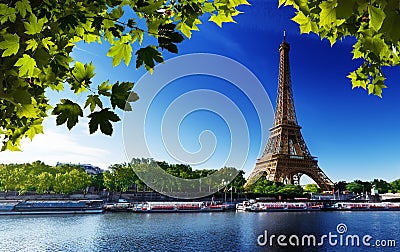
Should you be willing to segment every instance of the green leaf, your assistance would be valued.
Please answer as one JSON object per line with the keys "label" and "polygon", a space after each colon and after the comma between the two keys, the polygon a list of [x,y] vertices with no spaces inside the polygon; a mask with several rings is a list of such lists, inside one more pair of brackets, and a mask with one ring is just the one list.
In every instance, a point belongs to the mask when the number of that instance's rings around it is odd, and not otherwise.
{"label": "green leaf", "polygon": [[34,39],[30,39],[26,41],[26,42],[27,45],[26,50],[30,50],[34,51],[36,50],[38,46],[38,42]]}
{"label": "green leaf", "polygon": [[177,26],[176,29],[182,32],[187,38],[191,38],[191,34],[192,34],[191,30],[192,30],[190,26],[189,26],[185,23],[184,22],[180,22]]}
{"label": "green leaf", "polygon": [[103,107],[101,100],[100,100],[98,95],[88,95],[84,108],[85,108],[90,105],[90,109],[92,113],[93,112],[96,106],[96,105],[100,107],[100,108],[104,108]]}
{"label": "green leaf", "polygon": [[358,40],[353,46],[353,59],[362,58],[363,58],[365,53],[362,50],[362,44],[360,40]]}
{"label": "green leaf", "polygon": [[298,8],[298,10],[299,10],[304,13],[308,15],[310,12],[309,5],[309,1],[305,0],[294,0],[295,4],[297,4]]}
{"label": "green leaf", "polygon": [[109,111],[109,108],[105,108],[100,111],[91,113],[88,117],[90,118],[89,124],[89,128],[90,134],[92,134],[97,131],[100,126],[101,133],[108,135],[112,135],[113,130],[112,125],[109,121],[116,122],[120,120],[120,119],[117,114],[111,111]]}
{"label": "green leaf", "polygon": [[284,3],[285,5],[286,0],[279,0],[278,4],[278,8],[281,7]]}
{"label": "green leaf", "polygon": [[379,31],[379,30],[381,27],[386,16],[384,12],[382,10],[371,5],[368,5],[368,9],[369,17],[370,17],[369,24],[375,31]]}
{"label": "green leaf", "polygon": [[20,104],[31,104],[32,102],[32,95],[27,91],[28,90],[22,87],[20,87],[16,89],[11,93],[12,97],[14,97],[14,101]]}
{"label": "green leaf", "polygon": [[137,9],[141,12],[149,14],[153,13],[159,9],[160,9],[164,2],[163,0],[148,0],[144,1],[137,1],[142,3],[139,4],[138,2],[137,6],[140,7]]}
{"label": "green leaf", "polygon": [[23,57],[18,59],[18,60],[15,64],[15,66],[19,66],[19,77],[32,76],[34,76],[34,71],[36,66],[36,62],[33,58],[26,54],[23,54]]}
{"label": "green leaf", "polygon": [[87,82],[95,75],[94,70],[94,66],[91,61],[89,64],[84,64],[78,61],[77,61],[74,68],[72,72],[75,78],[80,82]]}
{"label": "green leaf", "polygon": [[130,111],[132,110],[130,105],[128,101],[128,98],[131,93],[131,89],[132,89],[134,84],[131,82],[122,82],[120,85],[118,81],[113,86],[112,88],[112,92],[110,100],[111,100],[111,104],[113,108],[117,107],[121,109],[126,111]]}
{"label": "green leaf", "polygon": [[337,0],[338,6],[337,4],[336,11],[336,18],[341,19],[346,19],[353,15],[354,12],[353,9],[355,2],[351,0]]}
{"label": "green leaf", "polygon": [[336,4],[336,0],[332,1],[326,1],[322,2],[319,6],[321,8],[320,19],[320,25],[323,26],[330,26],[335,23],[336,23],[336,9],[335,9],[337,2]]}
{"label": "green leaf", "polygon": [[95,28],[97,30],[101,30],[102,28],[103,23],[104,19],[104,17],[98,16],[97,16],[93,18],[93,23],[92,21],[91,27]]}
{"label": "green leaf", "polygon": [[43,133],[43,127],[42,123],[43,119],[37,119],[30,125],[28,130],[25,133],[25,135],[29,137],[32,142],[33,137],[37,134],[39,134]]}
{"label": "green leaf", "polygon": [[127,66],[129,65],[132,55],[132,47],[127,38],[125,37],[118,41],[111,47],[107,53],[107,56],[112,57],[112,63],[113,67],[119,65],[123,57],[126,65]]}
{"label": "green leaf", "polygon": [[98,87],[98,94],[101,95],[107,96],[111,96],[111,93],[109,92],[112,88],[113,85],[109,84],[109,80],[105,81],[100,85]]}
{"label": "green leaf", "polygon": [[113,19],[117,20],[121,17],[123,16],[124,12],[121,6],[116,7],[118,8],[113,8],[110,14],[110,17]]}
{"label": "green leaf", "polygon": [[78,117],[82,117],[83,116],[83,112],[79,104],[73,102],[68,99],[61,99],[61,103],[58,103],[52,112],[53,115],[57,115],[56,122],[57,125],[61,125],[67,122],[67,126],[69,130],[70,129],[76,125],[78,121]]}
{"label": "green leaf", "polygon": [[365,80],[359,78],[355,71],[352,71],[347,77],[351,79],[352,85],[352,89],[356,88],[357,87],[361,87],[366,90],[368,82]]}
{"label": "green leaf", "polygon": [[18,117],[23,118],[21,117],[31,118],[35,118],[38,116],[37,109],[33,106],[35,105],[29,104],[22,104],[17,107],[17,109],[16,113]]}
{"label": "green leaf", "polygon": [[27,13],[27,12],[32,13],[32,10],[30,4],[28,0],[20,0],[22,1],[17,1],[15,4],[15,8],[20,14],[24,19]]}
{"label": "green leaf", "polygon": [[91,62],[88,64],[84,64],[78,61],[77,61],[72,71],[73,78],[71,81],[71,88],[75,93],[79,93],[87,90],[87,88],[90,84],[91,82],[91,78],[95,76],[94,70],[94,66]]}
{"label": "green leaf", "polygon": [[176,25],[171,23],[170,24],[162,25],[159,27],[158,38],[158,42],[160,47],[169,51],[173,53],[178,53],[178,51],[177,47],[174,43],[179,43],[183,41],[184,39],[182,35],[177,32],[175,32],[175,29]]}
{"label": "green leaf", "polygon": [[216,10],[213,4],[209,2],[205,2],[202,8],[203,11],[209,13],[214,12]]}
{"label": "green leaf", "polygon": [[31,14],[28,19],[28,22],[24,22],[24,26],[26,30],[25,33],[29,35],[32,35],[37,34],[41,32],[45,22],[47,22],[47,20],[46,18],[42,18],[38,20],[37,21],[37,17],[33,14]]}
{"label": "green leaf", "polygon": [[158,62],[159,63],[163,62],[163,58],[161,54],[156,48],[155,46],[147,46],[147,47],[139,49],[136,53],[137,57],[136,62],[136,68],[138,68],[144,64],[146,69],[150,72],[152,73],[153,69],[155,65],[154,61]]}
{"label": "green leaf", "polygon": [[43,38],[42,41],[43,46],[48,50],[49,50],[49,46],[54,46],[55,44],[50,40],[53,38],[49,37],[45,37],[47,38]]}
{"label": "green leaf", "polygon": [[79,26],[79,21],[77,17],[73,14],[69,14],[69,15],[61,17],[58,20],[59,25],[62,30],[68,31],[69,29],[73,29],[78,26]]}
{"label": "green leaf", "polygon": [[19,149],[19,144],[17,143],[13,144],[12,141],[6,141],[8,142],[4,145],[3,146],[1,150],[4,151],[4,150],[15,151],[21,151],[20,147]]}
{"label": "green leaf", "polygon": [[400,16],[398,12],[398,9],[399,5],[397,1],[389,1],[384,10],[386,16],[381,27],[380,32],[384,33],[387,38],[391,40],[395,45],[400,38],[400,29],[398,29],[398,24],[400,24]]}
{"label": "green leaf", "polygon": [[317,28],[316,24],[310,21],[309,17],[305,16],[303,12],[299,11],[296,16],[292,18],[292,20],[299,24],[300,29],[300,33],[309,33],[312,31],[316,33],[318,32],[318,28]]}
{"label": "green leaf", "polygon": [[231,22],[232,23],[236,23],[233,19],[231,15],[228,14],[228,15],[224,12],[219,11],[217,15],[213,14],[210,18],[209,21],[211,21],[215,23],[220,27],[222,27],[222,23],[227,23]]}
{"label": "green leaf", "polygon": [[382,58],[388,51],[389,50],[387,45],[382,38],[377,37],[379,36],[375,36],[373,37],[366,37],[364,40],[364,50],[370,51],[374,53],[377,57],[381,57]]}
{"label": "green leaf", "polygon": [[400,29],[398,29],[398,25],[400,24],[400,15],[396,15],[398,14],[394,15],[391,15],[386,17],[380,31],[387,34],[390,39],[394,42],[396,42],[400,40]]}
{"label": "green leaf", "polygon": [[236,7],[240,5],[250,5],[247,0],[229,0],[229,3],[231,7]]}
{"label": "green leaf", "polygon": [[10,56],[14,54],[17,54],[20,46],[19,41],[20,43],[20,37],[16,34],[7,34],[3,36],[4,41],[1,41],[0,44],[0,49],[1,49],[5,50],[2,55],[2,57],[5,57]]}
{"label": "green leaf", "polygon": [[157,34],[159,26],[165,22],[161,19],[155,18],[148,18],[146,21],[148,29],[148,31],[147,33],[152,36],[154,36],[154,34]]}
{"label": "green leaf", "polygon": [[383,84],[383,81],[380,81],[375,84],[369,84],[368,87],[368,94],[373,94],[381,98],[382,98],[382,90],[383,88],[387,88],[388,87]]}
{"label": "green leaf", "polygon": [[5,4],[0,4],[0,13],[1,11],[0,20],[0,24],[3,24],[8,21],[15,22],[16,18],[16,9],[11,7],[9,7]]}
{"label": "green leaf", "polygon": [[139,44],[140,45],[141,45],[143,41],[144,33],[142,30],[136,29],[131,32],[133,35],[131,42],[132,43],[133,43],[138,40]]}

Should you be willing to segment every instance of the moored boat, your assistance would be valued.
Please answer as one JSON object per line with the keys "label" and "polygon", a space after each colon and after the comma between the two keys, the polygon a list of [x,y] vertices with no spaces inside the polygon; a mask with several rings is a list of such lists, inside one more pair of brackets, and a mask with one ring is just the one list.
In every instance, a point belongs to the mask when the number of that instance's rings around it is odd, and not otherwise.
{"label": "moored boat", "polygon": [[239,211],[262,212],[278,212],[289,211],[287,212],[294,211],[317,211],[322,210],[323,206],[324,205],[318,204],[299,202],[256,202],[251,204],[246,201],[242,202],[244,203],[239,203],[237,207],[238,212]]}
{"label": "moored boat", "polygon": [[175,213],[186,212],[205,212],[224,211],[225,209],[224,205],[207,205],[203,202],[144,202],[146,203],[134,204],[132,210],[133,212],[144,213],[170,213],[177,212]]}
{"label": "moored boat", "polygon": [[320,209],[312,208],[308,208],[306,204],[304,203],[296,203],[276,202],[269,202],[267,203],[257,203],[253,204],[250,211],[259,212],[263,212],[284,211],[303,211],[314,210],[318,210]]}
{"label": "moored boat", "polygon": [[385,202],[375,203],[363,203],[343,202],[339,202],[335,204],[331,207],[335,210],[354,211],[400,211],[400,203]]}
{"label": "moored boat", "polygon": [[75,214],[98,213],[103,213],[103,200],[88,200],[66,201],[57,201],[53,200],[51,201],[27,201],[5,202],[0,203],[0,215],[16,215],[39,214]]}
{"label": "moored boat", "polygon": [[238,203],[236,206],[236,210],[240,212],[249,211],[251,209],[251,205],[249,201],[243,201],[242,203]]}
{"label": "moored boat", "polygon": [[400,211],[400,203],[393,203],[389,202],[388,204],[387,202],[387,208],[390,210],[396,210]]}
{"label": "moored boat", "polygon": [[114,212],[127,212],[132,210],[132,204],[128,202],[120,202],[116,203],[109,203],[104,205],[104,209],[105,211]]}

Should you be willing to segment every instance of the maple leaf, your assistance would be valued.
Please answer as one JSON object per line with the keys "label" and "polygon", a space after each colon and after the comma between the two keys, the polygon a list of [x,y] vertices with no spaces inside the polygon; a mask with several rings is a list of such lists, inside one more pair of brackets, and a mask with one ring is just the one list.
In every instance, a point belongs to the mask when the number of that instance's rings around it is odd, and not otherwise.
{"label": "maple leaf", "polygon": [[92,113],[93,112],[96,106],[96,105],[100,107],[100,108],[104,108],[103,107],[102,103],[98,95],[88,95],[84,108],[85,108],[90,105],[90,109]]}
{"label": "maple leaf", "polygon": [[114,67],[120,64],[121,61],[124,57],[124,61],[127,66],[129,65],[132,55],[132,47],[129,42],[128,38],[125,35],[124,37],[111,47],[107,53],[107,56],[112,57],[112,64]]}
{"label": "maple leaf", "polygon": [[2,38],[5,40],[0,42],[0,49],[1,49],[5,50],[2,55],[2,57],[5,57],[10,56],[14,54],[17,54],[20,46],[19,41],[20,43],[20,37],[16,34],[7,34]]}
{"label": "maple leaf", "polygon": [[139,49],[136,53],[137,57],[136,62],[136,68],[138,68],[144,64],[146,69],[150,72],[152,73],[153,69],[155,65],[154,61],[158,62],[159,63],[163,62],[163,58],[161,54],[156,48],[155,46],[147,46],[147,47]]}
{"label": "maple leaf", "polygon": [[16,63],[15,62],[15,66],[19,66],[19,76],[21,77],[28,76],[32,76],[34,75],[34,71],[36,66],[36,62],[33,58],[26,54],[23,54],[23,57],[18,59]]}
{"label": "maple leaf", "polygon": [[47,20],[46,18],[42,18],[38,20],[37,17],[33,14],[31,14],[28,19],[28,22],[24,22],[24,26],[26,30],[25,33],[29,35],[32,35],[37,34],[41,32],[45,22],[47,22]]}
{"label": "maple leaf", "polygon": [[92,134],[97,131],[100,126],[101,133],[108,135],[112,135],[113,130],[112,125],[110,121],[115,122],[119,121],[120,119],[117,114],[111,111],[110,112],[108,107],[99,111],[91,113],[88,117],[90,118],[89,124],[89,128],[90,134]]}
{"label": "maple leaf", "polygon": [[82,117],[83,116],[83,112],[81,108],[78,104],[73,102],[68,99],[61,99],[61,103],[57,104],[52,113],[53,115],[57,115],[56,119],[56,123],[57,125],[61,125],[67,122],[67,126],[69,130],[70,129],[76,125],[78,121],[78,117]]}

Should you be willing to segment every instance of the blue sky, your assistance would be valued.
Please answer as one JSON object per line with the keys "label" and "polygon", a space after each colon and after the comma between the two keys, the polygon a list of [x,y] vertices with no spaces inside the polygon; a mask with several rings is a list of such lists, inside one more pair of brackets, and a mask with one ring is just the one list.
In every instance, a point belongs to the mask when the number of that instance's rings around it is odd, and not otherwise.
{"label": "blue sky", "polygon": [[[291,46],[290,57],[292,84],[298,121],[302,129],[302,133],[312,155],[317,156],[320,166],[333,181],[358,179],[369,180],[380,178],[390,181],[400,178],[399,132],[400,121],[396,109],[400,107],[399,90],[400,71],[398,67],[385,69],[387,89],[383,92],[383,99],[367,95],[366,91],[359,89],[352,90],[350,81],[346,76],[359,65],[360,61],[352,60],[351,50],[355,39],[349,38],[331,47],[328,41],[321,41],[316,35],[299,35],[298,26],[290,19],[295,13],[290,7],[277,8],[277,1],[250,1],[251,6],[241,8],[244,13],[236,18],[237,24],[225,24],[222,29],[204,19],[199,32],[194,32],[192,38],[179,45],[179,56],[194,53],[209,53],[224,56],[241,64],[257,77],[268,97],[259,92],[260,96],[250,97],[238,88],[221,78],[199,74],[176,79],[156,95],[146,117],[135,114],[135,103],[129,117],[135,118],[135,122],[129,123],[132,133],[145,125],[148,146],[152,156],[172,162],[179,153],[165,156],[163,142],[176,136],[175,143],[181,146],[182,150],[173,148],[169,151],[187,151],[183,158],[185,163],[189,162],[186,158],[199,160],[194,167],[221,168],[231,151],[237,157],[248,151],[243,169],[251,170],[257,156],[263,148],[272,123],[271,110],[275,105],[279,60],[278,48],[285,29]],[[113,138],[97,133],[89,137],[86,119],[69,132],[65,126],[56,127],[53,117],[45,121],[46,133],[35,138],[32,143],[24,142],[22,153],[0,152],[0,161],[6,163],[16,163],[42,160],[50,164],[57,162],[92,163],[105,168],[110,164],[128,161],[124,147],[128,131],[123,132],[123,123],[115,124]],[[142,68],[137,71],[134,65],[112,67],[110,58],[106,57],[107,45],[80,44],[74,52],[76,59],[83,62],[92,61],[96,66],[94,83],[109,79],[112,83],[117,80],[139,82],[135,88],[143,102],[149,94],[139,80],[145,72]],[[161,126],[165,111],[172,115],[181,113],[179,128],[173,120]],[[236,127],[244,119],[248,131],[238,135]],[[187,93],[198,92],[195,99],[185,98]],[[129,145],[135,146],[135,134],[129,136]],[[244,150],[234,149],[246,142],[249,147]],[[84,98],[71,96],[74,101],[84,103]],[[62,94],[50,94],[54,102]],[[184,108],[191,108],[193,112],[186,114]],[[165,54],[167,60],[177,55]],[[262,115],[257,114],[257,108],[262,111]],[[262,109],[260,104],[266,104]],[[137,155],[144,154],[138,151]]]}

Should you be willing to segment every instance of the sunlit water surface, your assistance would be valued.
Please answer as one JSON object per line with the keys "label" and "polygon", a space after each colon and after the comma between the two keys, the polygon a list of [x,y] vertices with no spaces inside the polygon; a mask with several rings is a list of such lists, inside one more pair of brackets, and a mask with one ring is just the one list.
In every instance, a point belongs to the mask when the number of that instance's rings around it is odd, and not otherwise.
{"label": "sunlit water surface", "polygon": [[[237,213],[233,212],[213,213],[181,213],[147,214],[123,213],[84,215],[19,216],[0,216],[0,251],[7,251],[400,251],[400,211],[396,212],[301,212]],[[276,239],[270,244],[263,246],[258,245],[257,240],[260,235],[264,234],[267,229],[268,236],[275,235],[295,235],[301,238],[304,235],[315,235],[319,240],[322,235],[334,234],[338,236],[337,240],[338,244],[332,247],[326,239],[322,246],[288,247],[278,245]],[[369,248],[364,246],[360,240],[360,247],[340,245],[339,234],[336,227],[341,223],[345,224],[348,230],[341,236],[352,235],[357,235],[361,238],[366,235],[374,237],[370,242],[373,246],[375,240],[396,240],[396,247],[389,248],[373,247]],[[264,242],[264,237],[258,241]]]}

